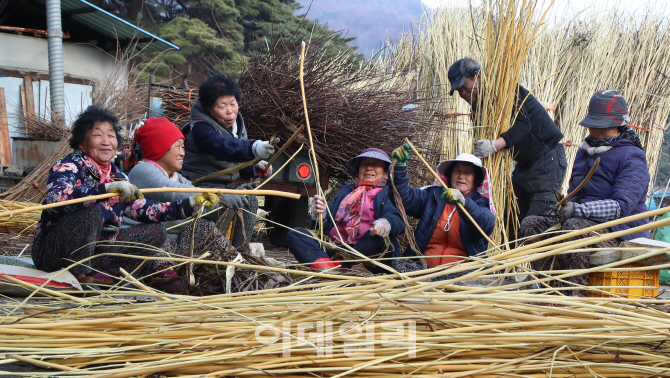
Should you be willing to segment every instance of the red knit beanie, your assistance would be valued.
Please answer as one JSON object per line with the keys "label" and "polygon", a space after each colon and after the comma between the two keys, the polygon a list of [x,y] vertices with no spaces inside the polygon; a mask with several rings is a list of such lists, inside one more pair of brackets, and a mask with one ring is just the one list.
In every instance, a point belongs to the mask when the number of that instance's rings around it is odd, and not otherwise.
{"label": "red knit beanie", "polygon": [[163,117],[158,118],[154,117],[146,120],[143,125],[136,130],[135,135],[135,142],[142,147],[142,153],[145,158],[155,161],[163,157],[173,144],[180,139],[184,139],[184,136],[178,127],[171,123],[167,118]]}

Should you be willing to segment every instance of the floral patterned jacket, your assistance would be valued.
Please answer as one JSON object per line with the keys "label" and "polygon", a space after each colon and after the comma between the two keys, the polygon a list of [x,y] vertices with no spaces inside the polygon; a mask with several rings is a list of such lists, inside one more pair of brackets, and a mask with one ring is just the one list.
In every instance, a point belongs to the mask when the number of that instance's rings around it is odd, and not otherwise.
{"label": "floral patterned jacket", "polygon": [[[107,200],[91,201],[43,210],[42,214],[35,233],[35,238],[43,231],[47,231],[67,213],[96,205],[101,208],[104,221],[103,227],[106,233],[110,233],[109,229],[118,230],[124,216],[140,222],[159,222],[184,219],[190,216],[193,212],[188,199],[162,203],[153,204],[145,199],[137,199],[130,202],[120,202],[110,205]],[[50,170],[47,181],[47,194],[42,203],[47,204],[102,194],[99,179],[99,175],[83,152],[78,149],[58,161]],[[112,165],[111,176],[113,180],[128,180],[127,176]],[[115,231],[111,231],[111,237],[115,235]]]}

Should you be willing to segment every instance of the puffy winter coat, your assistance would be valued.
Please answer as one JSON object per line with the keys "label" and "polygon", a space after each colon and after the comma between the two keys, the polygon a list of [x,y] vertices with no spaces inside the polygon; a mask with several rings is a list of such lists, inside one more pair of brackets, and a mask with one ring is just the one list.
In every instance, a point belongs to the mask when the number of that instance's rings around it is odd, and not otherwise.
{"label": "puffy winter coat", "polygon": [[[241,113],[238,112],[236,121],[237,125],[237,135],[235,135],[209,115],[198,98],[191,110],[191,117],[192,121],[183,126],[182,131],[185,137],[185,155],[181,174],[188,179],[192,180],[232,167],[238,163],[253,160],[255,157],[252,151],[252,146],[255,140],[247,139],[247,133]],[[246,179],[254,177],[253,167],[246,167],[238,172],[221,176],[199,183],[198,186],[205,187],[225,187],[234,183],[240,178]],[[214,131],[206,138],[198,138],[198,133],[204,128]]]}
{"label": "puffy winter coat", "polygon": [[[610,199],[617,201],[621,209],[620,218],[641,213],[646,211],[646,196],[650,179],[645,152],[627,139],[623,138],[612,142],[610,150],[603,153],[591,156],[585,151],[581,149],[577,154],[573,166],[572,174],[568,193],[576,188],[592,167],[596,159],[600,157],[600,163],[593,176],[573,198],[574,202],[581,203]],[[648,223],[647,217],[642,219],[611,227],[612,231],[620,231]],[[622,236],[623,241],[641,237],[649,237],[649,231]],[[609,221],[605,219],[591,219],[597,222],[603,223]]]}
{"label": "puffy winter coat", "polygon": [[[406,166],[396,166],[394,173],[394,183],[403,203],[407,215],[420,219],[414,234],[419,251],[424,252],[433,234],[439,219],[442,214],[447,203],[442,197],[443,187],[431,186],[421,189],[412,188],[409,184],[409,179]],[[489,199],[485,198],[477,190],[473,190],[464,195],[465,201],[464,207],[485,233],[489,235],[493,232],[495,221],[494,216],[489,207]],[[487,250],[488,242],[481,234],[467,217],[458,209],[460,217],[460,230],[461,240],[466,252],[470,257]],[[409,247],[405,255],[413,255]]]}
{"label": "puffy winter coat", "polygon": [[[397,236],[401,235],[404,231],[404,223],[399,212],[389,197],[389,186],[385,186],[373,199],[373,207],[375,215],[375,219],[385,218],[391,226],[391,230],[389,234],[389,238],[394,247],[393,257],[399,257],[401,254],[399,249],[399,245],[397,241]],[[355,188],[354,184],[349,184],[343,186],[335,197],[328,205],[328,210],[330,214],[324,217],[324,235],[328,235],[334,226],[331,220],[331,215],[333,220],[343,199]],[[314,226],[314,221],[311,225]]]}

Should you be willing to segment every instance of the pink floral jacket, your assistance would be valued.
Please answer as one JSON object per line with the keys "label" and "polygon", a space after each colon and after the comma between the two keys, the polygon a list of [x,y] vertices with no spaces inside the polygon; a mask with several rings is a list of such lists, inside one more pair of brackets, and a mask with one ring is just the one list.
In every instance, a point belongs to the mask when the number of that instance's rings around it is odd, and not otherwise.
{"label": "pink floral jacket", "polygon": [[[91,206],[97,206],[101,208],[105,226],[114,226],[105,228],[118,229],[124,216],[140,222],[159,222],[184,219],[190,216],[193,212],[188,199],[179,200],[157,204],[153,204],[145,199],[137,199],[130,202],[120,202],[110,205],[106,200],[96,201],[90,201],[43,210],[42,214],[35,233],[35,237],[43,231],[47,231],[67,213],[73,212]],[[42,204],[48,204],[101,194],[99,186],[99,175],[86,156],[80,150],[76,150],[61,159],[51,168],[47,181],[47,192]],[[127,176],[112,165],[111,176],[113,180],[128,180]]]}

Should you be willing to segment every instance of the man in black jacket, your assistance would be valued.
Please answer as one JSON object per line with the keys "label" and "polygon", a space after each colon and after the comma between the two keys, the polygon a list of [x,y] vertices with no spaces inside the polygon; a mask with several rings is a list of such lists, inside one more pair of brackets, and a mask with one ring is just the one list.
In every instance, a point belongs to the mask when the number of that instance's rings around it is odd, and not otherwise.
{"label": "man in black jacket", "polygon": [[[556,202],[554,191],[559,190],[563,182],[567,165],[563,144],[559,143],[563,135],[538,100],[523,86],[518,85],[516,95],[515,113],[516,119],[511,128],[494,140],[479,140],[475,142],[474,154],[481,159],[486,158],[505,148],[512,150],[512,156],[517,163],[513,173],[513,187],[519,208],[519,222],[528,215],[546,215]],[[481,66],[474,58],[466,57],[457,61],[449,68],[448,75],[451,85],[451,96],[455,91],[472,106],[472,119],[475,126],[480,126],[478,120],[482,119],[477,109],[477,96],[481,83]]]}

